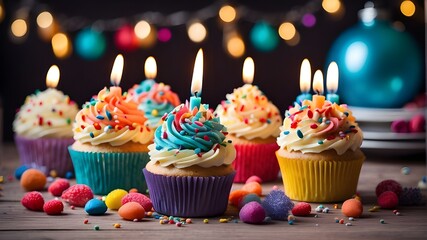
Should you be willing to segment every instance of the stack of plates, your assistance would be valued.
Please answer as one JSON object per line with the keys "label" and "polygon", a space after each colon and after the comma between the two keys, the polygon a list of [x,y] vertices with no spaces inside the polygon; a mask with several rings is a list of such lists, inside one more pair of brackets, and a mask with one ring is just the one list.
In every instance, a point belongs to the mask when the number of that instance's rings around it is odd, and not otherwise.
{"label": "stack of plates", "polygon": [[421,114],[425,115],[426,109],[423,108],[419,109],[391,109],[369,108],[355,107],[349,106],[358,123],[364,134],[364,140],[362,145],[362,149],[369,149],[380,150],[387,149],[404,154],[418,153],[426,151],[426,133],[396,133],[391,131],[391,123],[396,120],[403,120],[408,121],[415,115]]}

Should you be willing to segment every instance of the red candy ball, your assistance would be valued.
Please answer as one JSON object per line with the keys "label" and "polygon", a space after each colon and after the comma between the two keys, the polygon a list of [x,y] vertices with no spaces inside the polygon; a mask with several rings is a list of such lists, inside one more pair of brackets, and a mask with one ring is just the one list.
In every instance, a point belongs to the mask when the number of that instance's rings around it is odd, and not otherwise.
{"label": "red candy ball", "polygon": [[311,205],[309,203],[303,202],[299,202],[294,206],[292,210],[292,214],[296,216],[306,216],[310,215],[311,209]]}
{"label": "red candy ball", "polygon": [[392,191],[398,196],[400,195],[403,190],[401,185],[397,181],[390,179],[386,180],[385,180],[379,183],[376,188],[376,196],[378,197],[384,192],[388,191]]}
{"label": "red candy ball", "polygon": [[398,204],[399,203],[398,196],[392,191],[385,191],[387,192],[383,192],[378,198],[377,201],[378,205],[382,208],[389,209],[395,208]]}

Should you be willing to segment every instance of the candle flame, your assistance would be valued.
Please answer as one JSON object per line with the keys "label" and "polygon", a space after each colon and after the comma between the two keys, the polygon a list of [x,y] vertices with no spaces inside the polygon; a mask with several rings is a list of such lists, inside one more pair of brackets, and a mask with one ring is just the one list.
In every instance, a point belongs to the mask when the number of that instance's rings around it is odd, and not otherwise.
{"label": "candle flame", "polygon": [[301,65],[300,74],[300,88],[301,92],[306,93],[307,93],[310,91],[311,81],[311,68],[310,63],[308,59],[304,59]]}
{"label": "candle flame", "polygon": [[46,78],[46,83],[47,87],[52,88],[56,88],[56,87],[58,84],[60,76],[60,71],[57,65],[52,65],[49,69]]}
{"label": "candle flame", "polygon": [[157,68],[156,59],[155,61],[154,57],[151,56],[146,59],[144,67],[145,75],[147,79],[155,79],[157,74]]}
{"label": "candle flame", "polygon": [[337,63],[333,61],[329,65],[327,71],[326,83],[328,92],[332,93],[336,93],[338,86],[339,72]]}
{"label": "candle flame", "polygon": [[201,49],[199,49],[198,53],[197,53],[195,62],[194,67],[192,80],[191,87],[191,93],[195,95],[195,96],[200,95],[202,88],[203,68],[203,50]]}
{"label": "candle flame", "polygon": [[315,75],[314,73],[313,86],[313,90],[318,94],[323,94],[323,72],[322,74],[321,70],[316,70]]}
{"label": "candle flame", "polygon": [[124,63],[124,59],[122,54],[118,54],[116,58],[115,59],[110,77],[111,83],[112,85],[117,86],[120,84],[121,79],[123,71]]}
{"label": "candle flame", "polygon": [[253,59],[251,57],[247,57],[244,62],[243,67],[242,75],[243,81],[244,83],[248,84],[252,84],[253,81],[255,68]]}

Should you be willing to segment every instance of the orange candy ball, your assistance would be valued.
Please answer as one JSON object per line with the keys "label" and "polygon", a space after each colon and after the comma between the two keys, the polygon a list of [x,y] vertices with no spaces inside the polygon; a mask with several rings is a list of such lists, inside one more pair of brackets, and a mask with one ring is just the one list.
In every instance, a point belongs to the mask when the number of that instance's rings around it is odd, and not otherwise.
{"label": "orange candy ball", "polygon": [[132,221],[136,219],[139,221],[145,217],[145,210],[139,203],[135,202],[128,202],[119,208],[118,213],[123,219],[127,220]]}
{"label": "orange candy ball", "polygon": [[248,191],[240,190],[235,190],[231,192],[229,196],[229,200],[230,204],[234,206],[238,206],[238,205],[243,198],[245,196],[250,193]]}
{"label": "orange candy ball", "polygon": [[344,215],[348,217],[359,217],[362,215],[363,211],[363,207],[362,202],[356,199],[348,199],[343,203],[342,208],[341,210]]}
{"label": "orange candy ball", "polygon": [[46,184],[47,180],[47,179],[44,173],[39,170],[35,169],[27,169],[22,175],[20,181],[22,187],[27,191],[38,191],[43,190]]}
{"label": "orange candy ball", "polygon": [[260,183],[256,182],[248,182],[250,183],[245,183],[243,187],[242,188],[243,191],[248,191],[246,192],[257,194],[259,196],[263,195],[262,194],[262,187]]}

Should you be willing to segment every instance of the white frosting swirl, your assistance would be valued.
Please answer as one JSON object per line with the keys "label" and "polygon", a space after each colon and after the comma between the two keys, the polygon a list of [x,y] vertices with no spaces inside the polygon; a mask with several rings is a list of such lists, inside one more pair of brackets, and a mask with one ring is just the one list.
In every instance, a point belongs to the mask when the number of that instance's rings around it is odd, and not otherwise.
{"label": "white frosting swirl", "polygon": [[157,150],[154,143],[148,146],[150,158],[154,163],[158,162],[160,166],[165,167],[172,165],[177,168],[184,168],[189,167],[195,165],[206,168],[213,167],[213,166],[230,165],[234,160],[236,156],[236,152],[234,146],[230,143],[226,143],[226,147],[219,144],[215,147],[207,152],[195,154],[194,150],[190,149],[178,150],[176,149],[168,150],[164,148],[161,150]]}
{"label": "white frosting swirl", "polygon": [[245,84],[245,85],[234,90],[232,94],[227,94],[226,96],[227,100],[222,102],[217,108],[215,112],[219,117],[221,121],[227,128],[228,132],[238,137],[243,137],[249,140],[256,138],[265,139],[271,137],[277,137],[280,133],[279,128],[283,122],[279,111],[275,105],[257,88],[259,87],[249,84]]}
{"label": "white frosting swirl", "polygon": [[13,128],[16,134],[34,139],[43,137],[54,138],[70,138],[73,136],[72,127],[72,123],[78,111],[78,107],[74,102],[70,100],[69,96],[64,95],[62,91],[57,90],[53,88],[49,88],[44,91],[33,94],[27,97],[25,102],[19,110],[13,123]]}

